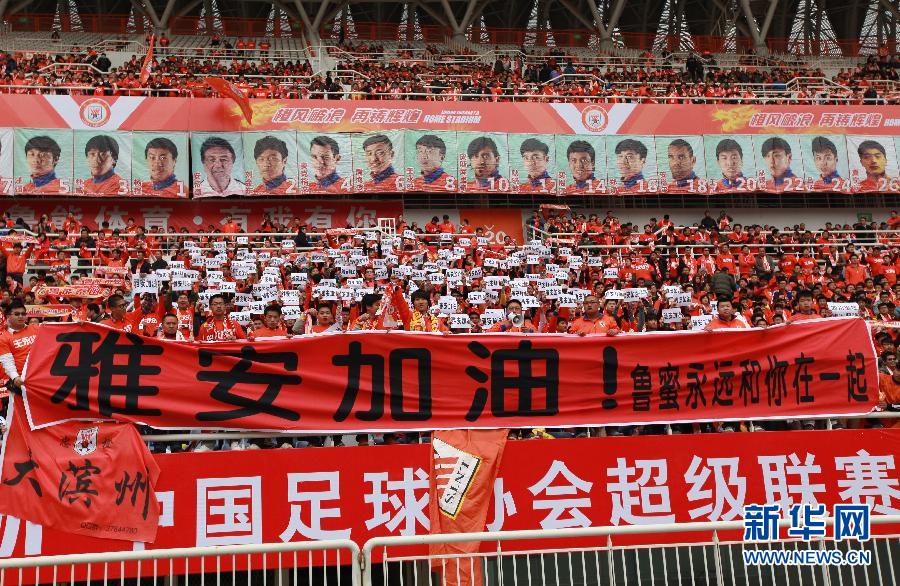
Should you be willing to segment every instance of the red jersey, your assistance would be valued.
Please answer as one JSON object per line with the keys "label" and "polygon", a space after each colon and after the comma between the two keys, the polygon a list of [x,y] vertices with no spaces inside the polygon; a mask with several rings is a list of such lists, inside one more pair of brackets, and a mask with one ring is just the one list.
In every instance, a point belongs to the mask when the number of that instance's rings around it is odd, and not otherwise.
{"label": "red jersey", "polygon": [[228,318],[217,320],[211,317],[201,326],[197,340],[206,342],[230,340],[235,339],[242,339],[246,338],[245,332],[241,325]]}
{"label": "red jersey", "polygon": [[449,182],[450,175],[445,172],[441,167],[433,173],[423,176],[416,177],[413,182],[413,188],[417,191],[451,191],[455,190],[455,182]]}
{"label": "red jersey", "polygon": [[133,323],[127,318],[120,321],[116,321],[111,317],[101,321],[100,324],[105,325],[111,328],[128,333],[131,333],[133,328]]}

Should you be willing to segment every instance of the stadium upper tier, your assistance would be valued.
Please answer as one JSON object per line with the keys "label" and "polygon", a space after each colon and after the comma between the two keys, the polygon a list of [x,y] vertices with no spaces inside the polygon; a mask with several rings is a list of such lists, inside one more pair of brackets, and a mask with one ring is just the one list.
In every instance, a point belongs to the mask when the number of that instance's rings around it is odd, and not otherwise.
{"label": "stadium upper tier", "polygon": [[156,44],[152,69],[148,82],[140,83],[140,70],[148,50],[147,40],[139,35],[110,36],[97,33],[67,33],[51,39],[49,33],[14,33],[3,36],[0,93],[109,95],[208,96],[214,93],[201,79],[208,74],[229,78],[252,98],[379,99],[692,103],[864,104],[897,103],[900,96],[897,56],[861,58],[763,57],[729,54],[650,53],[620,48],[614,55],[602,55],[592,48],[526,48],[509,45],[407,44],[395,42],[360,42],[337,45],[310,46],[295,38],[217,38],[198,36],[174,36]]}

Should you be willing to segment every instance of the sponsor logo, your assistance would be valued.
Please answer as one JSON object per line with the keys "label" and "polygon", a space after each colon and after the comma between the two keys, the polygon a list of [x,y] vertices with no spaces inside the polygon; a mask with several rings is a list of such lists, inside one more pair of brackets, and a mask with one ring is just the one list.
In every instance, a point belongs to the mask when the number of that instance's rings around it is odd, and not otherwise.
{"label": "sponsor logo", "polygon": [[80,107],[80,117],[84,124],[94,128],[100,127],[105,125],[109,119],[111,112],[109,104],[104,100],[97,98],[91,98],[82,103]]}

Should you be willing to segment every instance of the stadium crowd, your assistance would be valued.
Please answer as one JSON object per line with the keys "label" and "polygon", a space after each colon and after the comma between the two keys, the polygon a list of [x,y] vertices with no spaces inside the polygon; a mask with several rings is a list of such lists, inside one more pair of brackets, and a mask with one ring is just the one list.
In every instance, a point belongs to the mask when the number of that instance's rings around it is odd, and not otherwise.
{"label": "stadium crowd", "polygon": [[[597,64],[573,54],[557,51],[538,52],[524,48],[515,54],[498,53],[493,64],[456,51],[427,45],[425,52],[399,49],[387,58],[381,45],[347,45],[333,55],[339,60],[333,72],[316,76],[308,60],[271,60],[263,50],[250,59],[237,58],[223,48],[197,57],[181,54],[159,55],[154,61],[148,83],[140,83],[143,55],[136,55],[115,69],[107,56],[92,49],[73,50],[71,54],[17,53],[0,54],[0,91],[7,93],[61,93],[100,95],[210,96],[213,91],[202,80],[209,75],[228,77],[251,98],[487,100],[582,101],[656,103],[705,103],[870,104],[899,103],[897,90],[885,89],[884,82],[898,81],[899,56],[870,56],[853,68],[842,69],[827,82],[828,76],[821,70],[800,62],[753,59],[739,66],[720,67],[711,54],[676,57],[665,52],[656,57],[648,53],[635,61]],[[793,78],[807,78],[804,82],[788,85]]]}
{"label": "stadium crowd", "polygon": [[[897,326],[900,319],[900,232],[900,216],[895,212],[877,221],[826,225],[814,231],[803,224],[786,227],[741,224],[724,211],[715,216],[708,211],[691,226],[675,226],[667,214],[640,226],[621,221],[612,213],[584,216],[561,206],[544,206],[527,221],[527,228],[542,237],[526,242],[490,243],[482,227],[435,217],[423,226],[397,217],[395,234],[380,234],[374,227],[333,229],[313,235],[298,218],[283,226],[266,219],[248,235],[232,218],[193,237],[145,229],[131,221],[124,231],[82,224],[71,213],[59,227],[44,215],[34,227],[7,215],[5,235],[0,236],[0,302],[3,312],[0,360],[12,390],[21,385],[21,373],[29,344],[15,342],[34,336],[41,320],[81,320],[101,323],[120,330],[179,341],[221,341],[345,331],[399,329],[447,334],[493,332],[628,335],[657,331],[761,327],[847,313],[846,304],[854,304],[851,313],[872,321],[886,406],[900,404],[900,371],[897,367]],[[673,425],[674,432],[776,429],[781,423]],[[134,294],[132,277],[156,276],[155,293]],[[515,435],[568,437],[586,430],[538,430]],[[659,427],[609,429],[608,434],[660,433]],[[328,438],[294,439],[292,445],[317,444]],[[407,435],[390,435],[378,441],[410,441]],[[812,422],[797,422],[796,427],[814,427]]]}

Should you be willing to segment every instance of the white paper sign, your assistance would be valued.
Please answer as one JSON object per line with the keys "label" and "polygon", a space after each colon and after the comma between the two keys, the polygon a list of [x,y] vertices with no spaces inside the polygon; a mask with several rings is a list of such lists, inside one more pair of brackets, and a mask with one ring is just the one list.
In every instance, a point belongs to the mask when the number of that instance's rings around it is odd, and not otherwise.
{"label": "white paper sign", "polygon": [[607,300],[617,300],[624,299],[624,294],[623,290],[610,289],[605,292],[604,298]]}
{"label": "white paper sign", "polygon": [[438,303],[438,309],[441,314],[446,315],[451,315],[458,310],[458,305],[455,297],[451,296],[440,296]]}
{"label": "white paper sign", "polygon": [[132,293],[136,295],[145,293],[158,294],[158,287],[156,279],[151,274],[144,278],[135,274],[132,278]]}
{"label": "white paper sign", "polygon": [[676,309],[662,309],[662,321],[665,323],[681,323],[683,314],[680,309],[674,308]]}
{"label": "white paper sign", "polygon": [[702,330],[712,321],[713,317],[710,315],[703,314],[705,315],[693,316],[691,318],[691,330]]}
{"label": "white paper sign", "polygon": [[449,319],[451,329],[466,329],[471,327],[471,323],[467,314],[450,314]]}
{"label": "white paper sign", "polygon": [[486,295],[484,291],[472,291],[468,293],[467,299],[469,304],[474,305],[481,305],[485,304],[486,300]]}
{"label": "white paper sign", "polygon": [[855,317],[859,316],[859,304],[854,302],[850,303],[828,302],[828,307],[834,317]]}
{"label": "white paper sign", "polygon": [[617,268],[612,267],[610,268],[604,268],[604,279],[618,279],[619,273]]}

